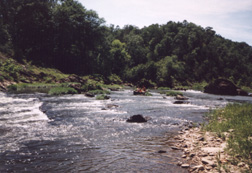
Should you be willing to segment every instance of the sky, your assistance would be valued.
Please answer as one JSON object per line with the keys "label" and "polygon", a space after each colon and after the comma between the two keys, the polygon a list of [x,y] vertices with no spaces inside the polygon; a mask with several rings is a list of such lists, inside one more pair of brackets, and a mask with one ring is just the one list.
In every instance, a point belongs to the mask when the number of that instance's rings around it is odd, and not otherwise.
{"label": "sky", "polygon": [[104,18],[107,25],[112,24],[116,26],[118,25],[122,28],[126,25],[133,25],[140,28],[154,24],[165,24],[170,21],[180,22],[187,21],[203,27],[212,27],[215,32],[225,38],[239,42],[245,42],[251,46],[252,46],[252,0],[79,0],[87,10],[92,10],[91,9],[97,12],[100,18]]}

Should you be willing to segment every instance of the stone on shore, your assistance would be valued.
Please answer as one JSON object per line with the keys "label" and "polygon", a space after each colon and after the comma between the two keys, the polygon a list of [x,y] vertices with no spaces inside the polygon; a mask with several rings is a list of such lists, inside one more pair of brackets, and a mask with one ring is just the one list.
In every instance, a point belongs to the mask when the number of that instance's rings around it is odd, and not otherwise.
{"label": "stone on shore", "polygon": [[182,164],[181,167],[184,168],[189,168],[191,166],[188,164]]}

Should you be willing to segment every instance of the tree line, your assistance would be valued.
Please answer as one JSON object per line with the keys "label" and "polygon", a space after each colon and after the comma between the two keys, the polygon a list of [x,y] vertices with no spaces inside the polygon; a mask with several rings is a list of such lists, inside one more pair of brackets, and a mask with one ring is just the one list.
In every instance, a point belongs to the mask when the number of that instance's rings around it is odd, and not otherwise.
{"label": "tree line", "polygon": [[163,25],[155,24],[139,29],[137,26],[127,25],[122,28],[113,25],[107,26],[104,19],[99,16],[94,10],[88,10],[76,0],[0,0],[0,52],[11,55],[20,62],[27,61],[37,65],[56,68],[66,73],[74,73],[79,75],[100,74],[106,76],[113,74],[120,76],[125,81],[136,83],[143,80],[162,86],[187,85],[196,82],[210,81],[220,77],[229,79],[238,84],[252,87],[252,47],[243,42],[239,43],[226,39],[219,35],[210,27],[204,28],[193,23],[185,21],[181,22],[176,22],[170,21]]}

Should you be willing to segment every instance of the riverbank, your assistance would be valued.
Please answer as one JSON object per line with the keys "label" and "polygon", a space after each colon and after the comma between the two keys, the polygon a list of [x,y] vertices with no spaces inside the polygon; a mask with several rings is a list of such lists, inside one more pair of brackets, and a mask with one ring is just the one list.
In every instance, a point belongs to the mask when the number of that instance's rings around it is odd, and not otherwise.
{"label": "riverbank", "polygon": [[178,133],[180,134],[174,138],[177,144],[171,148],[183,151],[182,160],[178,165],[189,170],[189,172],[251,172],[252,166],[252,155],[251,148],[252,144],[251,137],[251,115],[252,105],[247,103],[242,104],[229,104],[225,107],[211,112],[208,116],[209,120],[208,124],[204,125],[199,128],[186,128]]}
{"label": "riverbank", "polygon": [[248,164],[243,163],[245,162],[234,163],[234,158],[227,153],[226,149],[227,145],[227,141],[217,137],[216,133],[210,132],[204,132],[198,128],[191,128],[193,129],[188,129],[180,131],[178,136],[174,138],[177,144],[171,148],[175,150],[178,149],[183,151],[182,160],[177,164],[183,168],[188,169],[189,172],[243,172],[247,171],[251,169]]}

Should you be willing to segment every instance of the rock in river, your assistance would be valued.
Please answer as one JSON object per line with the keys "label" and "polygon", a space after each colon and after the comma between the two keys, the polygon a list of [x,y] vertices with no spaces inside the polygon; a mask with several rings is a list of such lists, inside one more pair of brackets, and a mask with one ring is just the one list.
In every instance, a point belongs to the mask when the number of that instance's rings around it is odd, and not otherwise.
{"label": "rock in river", "polygon": [[128,118],[126,122],[130,122],[141,123],[147,122],[147,119],[142,116],[143,115],[137,114],[139,115],[134,115],[129,118],[129,120]]}
{"label": "rock in river", "polygon": [[247,92],[242,90],[239,88],[234,84],[230,81],[225,79],[218,79],[216,80],[205,87],[204,90],[205,93],[215,94],[222,95],[237,95],[248,96],[248,94]]}

